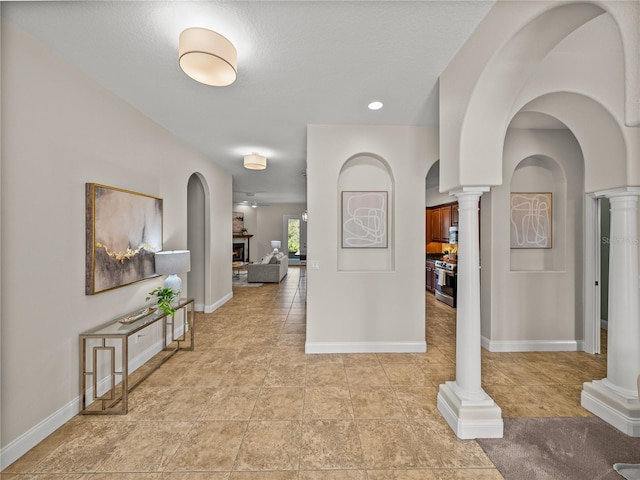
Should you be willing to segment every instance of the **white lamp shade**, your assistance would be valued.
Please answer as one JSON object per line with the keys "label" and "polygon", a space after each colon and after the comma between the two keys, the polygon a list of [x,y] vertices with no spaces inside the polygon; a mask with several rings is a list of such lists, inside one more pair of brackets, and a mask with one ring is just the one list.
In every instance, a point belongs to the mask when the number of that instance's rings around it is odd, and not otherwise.
{"label": "white lamp shade", "polygon": [[266,169],[267,165],[267,161],[266,157],[260,155],[254,152],[252,154],[244,156],[244,167],[248,169],[257,170],[261,170]]}
{"label": "white lamp shade", "polygon": [[281,241],[273,240],[271,242],[271,247],[275,249],[279,249],[281,246]]}
{"label": "white lamp shade", "polygon": [[184,30],[179,36],[179,62],[182,69],[188,76],[201,83],[213,86],[228,86],[236,80],[237,74],[237,51],[228,39],[216,32],[203,28],[194,27]]}
{"label": "white lamp shade", "polygon": [[155,253],[155,272],[158,274],[166,275],[186,273],[190,271],[190,250],[175,250],[173,251],[163,251]]}

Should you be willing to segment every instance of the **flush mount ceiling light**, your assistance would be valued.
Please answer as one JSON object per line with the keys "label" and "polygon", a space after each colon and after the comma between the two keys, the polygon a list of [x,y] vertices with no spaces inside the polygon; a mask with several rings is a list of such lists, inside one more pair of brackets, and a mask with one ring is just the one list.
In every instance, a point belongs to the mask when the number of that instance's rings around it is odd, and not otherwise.
{"label": "flush mount ceiling light", "polygon": [[179,37],[179,62],[182,69],[189,77],[203,84],[214,86],[228,86],[235,81],[237,74],[237,53],[235,48],[227,38],[213,31],[203,28],[194,27],[184,30]]}
{"label": "flush mount ceiling light", "polygon": [[379,101],[374,101],[369,104],[368,107],[371,110],[378,110],[382,108],[383,107],[383,103]]}
{"label": "flush mount ceiling light", "polygon": [[244,156],[244,167],[248,169],[255,170],[262,170],[266,169],[267,165],[267,161],[266,157],[262,156],[257,153],[253,152],[252,154]]}

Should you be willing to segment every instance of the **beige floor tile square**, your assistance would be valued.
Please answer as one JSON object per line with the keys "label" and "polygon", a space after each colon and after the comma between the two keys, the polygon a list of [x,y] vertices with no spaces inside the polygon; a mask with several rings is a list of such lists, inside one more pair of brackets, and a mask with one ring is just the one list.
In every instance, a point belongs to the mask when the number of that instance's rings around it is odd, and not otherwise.
{"label": "beige floor tile square", "polygon": [[438,387],[432,386],[411,386],[403,385],[394,387],[397,398],[405,414],[409,418],[424,418],[439,414],[437,407],[437,399]]}
{"label": "beige floor tile square", "polygon": [[176,451],[185,436],[192,426],[192,422],[176,422],[155,421],[151,422],[136,422],[134,428],[127,436],[117,443],[115,450],[111,456],[98,468],[98,472],[129,472],[162,471]]}
{"label": "beige floor tile square", "polygon": [[319,471],[300,471],[299,480],[367,480],[366,472],[363,470],[323,470]]}
{"label": "beige floor tile square", "polygon": [[356,385],[351,387],[351,396],[355,418],[376,418],[399,419],[404,419],[405,416],[400,404],[397,399],[394,390],[390,387],[373,387]]}
{"label": "beige floor tile square", "polygon": [[302,414],[304,395],[304,388],[300,387],[264,387],[261,390],[252,415],[252,420],[282,420],[286,419],[293,420],[301,420]]}
{"label": "beige floor tile square", "polygon": [[436,478],[431,470],[425,469],[421,469],[407,470],[399,469],[397,470],[368,470],[368,480],[436,480]]}
{"label": "beige floor tile square", "polygon": [[355,353],[353,354],[342,354],[343,362],[345,366],[352,365],[380,365],[380,361],[377,355],[373,353],[368,354],[366,353]]}
{"label": "beige floor tile square", "polygon": [[505,480],[496,468],[488,468],[486,469],[454,469],[442,470],[434,469],[433,471],[435,480]]}
{"label": "beige floor tile square", "polygon": [[379,353],[376,354],[381,364],[395,364],[399,363],[401,364],[412,363],[416,363],[413,355],[409,353]]}
{"label": "beige floor tile square", "polygon": [[310,364],[318,363],[329,364],[338,364],[343,365],[343,354],[308,354],[307,357],[307,362]]}
{"label": "beige floor tile square", "polygon": [[249,420],[253,411],[260,389],[257,387],[224,387],[215,391],[199,417],[200,421],[223,420]]}
{"label": "beige floor tile square", "polygon": [[302,443],[300,457],[300,468],[305,470],[322,469],[357,468],[362,467],[363,459],[355,421],[349,420],[310,420],[305,422],[303,426]]}
{"label": "beige floor tile square", "polygon": [[[46,480],[158,480],[162,478],[160,473],[128,473],[111,472],[107,473],[88,474],[76,476],[69,476],[51,477],[47,476]],[[32,478],[27,479],[29,480],[45,480],[45,477],[35,476]]]}
{"label": "beige floor tile square", "polygon": [[192,471],[204,470],[211,471],[230,471],[236,458],[247,426],[247,422],[196,422],[186,436],[175,454],[169,462],[166,471],[179,471],[183,470]]}
{"label": "beige floor tile square", "polygon": [[345,369],[349,386],[359,386],[363,385],[368,386],[390,386],[390,382],[381,364],[375,365],[349,365],[345,366]]}
{"label": "beige floor tile square", "polygon": [[430,381],[433,386],[439,386],[447,381],[451,381],[455,379],[455,366],[451,364],[422,364],[420,367],[423,371],[426,377]]}
{"label": "beige floor tile square", "polygon": [[319,387],[320,386],[332,386],[347,387],[347,380],[344,365],[337,363],[326,363],[310,362],[307,366],[307,375],[306,382],[307,386]]}
{"label": "beige floor tile square", "polygon": [[416,420],[412,422],[411,427],[417,438],[422,452],[422,456],[430,467],[460,468],[493,468],[494,466],[477,442],[458,439],[446,422],[441,416],[435,416],[428,419]]}
{"label": "beige floor tile square", "polygon": [[271,364],[263,384],[266,386],[304,386],[306,374],[306,364],[295,364],[291,365],[285,364]]}
{"label": "beige floor tile square", "polygon": [[425,467],[421,452],[416,439],[408,424],[403,421],[377,420],[358,420],[358,427],[363,453],[364,463],[368,468],[379,469],[404,469]]}
{"label": "beige floor tile square", "polygon": [[401,363],[391,363],[382,365],[392,385],[396,386],[401,385],[432,385],[431,381],[424,372],[417,364]]}
{"label": "beige floor tile square", "polygon": [[296,421],[251,421],[248,427],[237,458],[234,470],[293,470],[298,469],[299,461],[301,434],[301,423]]}
{"label": "beige floor tile square", "polygon": [[231,472],[228,480],[298,480],[298,471],[260,471],[258,472]]}
{"label": "beige floor tile square", "polygon": [[305,391],[304,410],[304,419],[352,419],[354,415],[352,405],[351,396],[348,387],[342,387],[331,386],[323,387],[311,387],[307,386]]}
{"label": "beige floor tile square", "polygon": [[225,376],[220,383],[220,387],[243,386],[262,386],[268,370],[268,365],[256,364],[252,363],[250,364],[232,364]]}
{"label": "beige floor tile square", "polygon": [[107,460],[116,449],[118,444],[124,440],[135,428],[135,424],[129,422],[115,421],[94,421],[82,423],[84,428],[68,439],[62,440],[60,446],[46,456],[34,467],[34,471],[48,474],[55,473],[81,473],[95,471]]}
{"label": "beige floor tile square", "polygon": [[164,388],[159,388],[134,390],[130,396],[129,403],[129,411],[126,420],[147,421],[159,420],[168,421],[194,421],[199,417],[215,390],[211,388]]}
{"label": "beige floor tile square", "polygon": [[160,480],[228,480],[229,476],[229,472],[213,472],[209,471],[207,472],[170,472],[164,473],[160,476]]}
{"label": "beige floor tile square", "polygon": [[306,334],[306,324],[302,323],[286,323],[282,329],[282,334]]}

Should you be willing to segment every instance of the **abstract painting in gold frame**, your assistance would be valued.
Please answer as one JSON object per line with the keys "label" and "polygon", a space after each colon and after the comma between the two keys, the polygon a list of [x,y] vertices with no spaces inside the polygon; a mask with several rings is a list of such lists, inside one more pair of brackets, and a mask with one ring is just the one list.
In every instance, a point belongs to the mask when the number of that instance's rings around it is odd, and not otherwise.
{"label": "abstract painting in gold frame", "polygon": [[154,253],[162,250],[163,222],[163,200],[153,196],[93,183],[86,183],[86,295],[92,295],[156,276],[154,265]]}

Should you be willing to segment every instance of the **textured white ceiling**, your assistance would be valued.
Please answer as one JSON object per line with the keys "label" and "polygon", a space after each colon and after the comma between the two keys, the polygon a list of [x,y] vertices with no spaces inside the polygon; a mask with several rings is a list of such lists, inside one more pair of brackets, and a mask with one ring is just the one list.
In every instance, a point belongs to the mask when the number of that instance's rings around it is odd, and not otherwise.
{"label": "textured white ceiling", "polygon": [[[495,2],[480,0],[465,1],[443,0],[439,1],[307,1],[145,2],[139,1],[1,2],[2,15],[34,36],[86,74],[232,174],[235,201],[254,199],[260,204],[305,202],[306,132],[307,124],[369,124],[437,126],[438,120],[438,76]],[[230,87],[211,87],[199,84],[184,75],[177,64],[178,36],[185,27],[202,26],[224,34],[238,49],[238,80]],[[254,150],[269,157],[266,171],[246,171],[242,166],[242,156]],[[370,112],[366,105],[374,99],[384,102],[384,109]]]}

